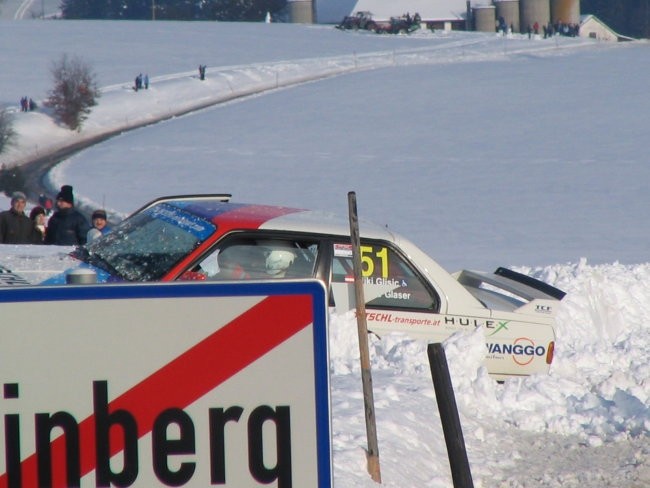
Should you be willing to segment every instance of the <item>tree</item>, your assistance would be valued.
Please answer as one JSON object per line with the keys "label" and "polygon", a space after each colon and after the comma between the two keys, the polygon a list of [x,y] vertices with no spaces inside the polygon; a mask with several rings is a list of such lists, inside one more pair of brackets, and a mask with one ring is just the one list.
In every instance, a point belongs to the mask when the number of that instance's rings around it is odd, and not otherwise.
{"label": "tree", "polygon": [[263,21],[268,11],[274,14],[286,7],[287,0],[117,0],[61,0],[61,8],[63,19],[111,19],[148,20],[154,17],[152,9],[155,9],[155,19],[160,20],[210,20],[233,21]]}
{"label": "tree", "polygon": [[51,72],[54,80],[54,87],[49,93],[45,104],[53,109],[58,119],[73,130],[80,130],[83,122],[91,111],[91,107],[95,106],[101,94],[96,81],[96,76],[90,65],[78,57],[70,57],[65,53],[60,59],[52,64]]}
{"label": "tree", "polygon": [[13,119],[10,113],[5,109],[0,110],[0,153],[2,153],[6,148],[12,144],[16,134],[13,128]]}

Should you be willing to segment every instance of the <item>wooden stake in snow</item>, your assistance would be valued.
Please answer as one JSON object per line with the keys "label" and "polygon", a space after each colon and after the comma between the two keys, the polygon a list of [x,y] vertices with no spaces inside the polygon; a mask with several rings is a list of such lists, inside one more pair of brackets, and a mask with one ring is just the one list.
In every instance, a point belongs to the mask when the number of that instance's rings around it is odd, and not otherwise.
{"label": "wooden stake in snow", "polygon": [[356,199],[356,194],[349,191],[348,196],[350,229],[352,242],[356,311],[359,343],[362,381],[364,399],[367,440],[368,445],[367,452],[367,468],[372,479],[377,483],[381,483],[381,477],[378,446],[371,372],[368,343],[368,335],[362,274],[360,247],[360,240]]}

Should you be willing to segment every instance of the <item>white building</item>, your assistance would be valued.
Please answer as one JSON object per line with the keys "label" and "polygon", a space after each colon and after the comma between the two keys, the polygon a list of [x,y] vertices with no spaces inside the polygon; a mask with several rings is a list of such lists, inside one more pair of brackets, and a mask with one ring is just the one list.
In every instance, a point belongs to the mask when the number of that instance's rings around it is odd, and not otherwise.
{"label": "white building", "polygon": [[581,17],[580,32],[580,37],[587,37],[604,41],[612,41],[616,42],[621,41],[626,41],[635,40],[632,38],[618,34],[605,24],[599,19],[593,15],[586,15]]}

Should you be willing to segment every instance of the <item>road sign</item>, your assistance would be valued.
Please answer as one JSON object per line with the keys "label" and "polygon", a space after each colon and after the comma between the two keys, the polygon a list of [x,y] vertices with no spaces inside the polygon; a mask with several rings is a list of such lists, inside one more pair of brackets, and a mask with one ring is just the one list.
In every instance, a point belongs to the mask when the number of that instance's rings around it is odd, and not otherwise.
{"label": "road sign", "polygon": [[331,463],[326,294],[323,285],[315,281],[281,283],[185,283],[13,288],[0,290],[0,380],[3,388],[0,403],[0,487],[85,486],[142,486],[319,487],[331,487]]}

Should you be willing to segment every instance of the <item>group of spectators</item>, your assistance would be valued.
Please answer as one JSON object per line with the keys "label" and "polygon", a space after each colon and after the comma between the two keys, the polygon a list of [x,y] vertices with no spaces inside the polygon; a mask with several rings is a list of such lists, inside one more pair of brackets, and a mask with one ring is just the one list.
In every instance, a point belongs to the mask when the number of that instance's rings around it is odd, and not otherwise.
{"label": "group of spectators", "polygon": [[[557,20],[554,24],[550,22],[546,25],[542,25],[543,35],[544,39],[559,35],[571,37],[575,37],[579,36],[580,24],[570,23],[565,23]],[[504,17],[500,16],[496,23],[496,31],[505,34],[512,34],[514,31],[514,26],[512,23],[508,26]],[[538,21],[533,24],[528,24],[526,28],[526,32],[529,38],[540,35],[540,25]]]}
{"label": "group of spectators", "polygon": [[37,108],[37,104],[36,103],[32,98],[27,98],[29,97],[25,96],[20,99],[20,104],[21,110],[22,112],[33,111]]}
{"label": "group of spectators", "polygon": [[148,74],[142,75],[142,73],[138,74],[135,79],[134,89],[136,92],[141,89],[148,89],[149,87],[149,78]]}
{"label": "group of spectators", "polygon": [[83,245],[110,231],[106,211],[101,209],[92,212],[92,226],[86,218],[74,205],[73,187],[69,185],[63,185],[56,197],[56,210],[48,219],[48,213],[43,206],[37,206],[32,209],[28,217],[25,213],[27,198],[23,192],[17,191],[12,194],[11,201],[11,208],[0,213],[0,244],[26,244]]}

